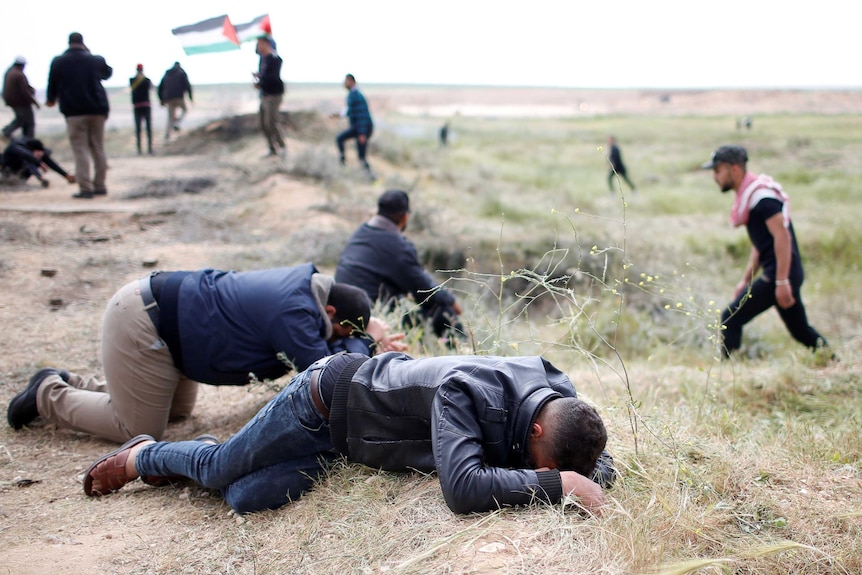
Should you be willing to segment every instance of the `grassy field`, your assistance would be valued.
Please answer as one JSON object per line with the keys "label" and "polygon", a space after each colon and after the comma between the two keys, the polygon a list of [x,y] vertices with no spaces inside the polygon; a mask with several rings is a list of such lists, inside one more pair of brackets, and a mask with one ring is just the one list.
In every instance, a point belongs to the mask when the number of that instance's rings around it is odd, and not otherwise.
{"label": "grassy field", "polygon": [[[613,116],[565,119],[451,118],[451,146],[438,148],[436,132],[442,120],[393,112],[379,116],[370,159],[381,179],[373,185],[337,168],[331,142],[336,126],[314,119],[293,137],[289,168],[264,168],[241,160],[263,145],[256,133],[182,161],[200,167],[205,156],[236,172],[229,192],[181,199],[149,242],[208,243],[201,266],[252,269],[309,260],[332,271],[341,245],[385,187],[409,187],[414,211],[409,232],[425,261],[460,296],[470,334],[460,353],[543,354],[569,374],[581,394],[598,407],[609,429],[609,446],[622,474],[603,517],[585,517],[575,503],[454,517],[444,504],[436,477],[387,474],[353,465],[337,466],[312,493],[282,510],[234,517],[218,496],[190,485],[182,490],[133,487],[99,501],[84,500],[77,485],[48,503],[37,503],[16,492],[12,480],[25,455],[17,448],[23,436],[7,430],[0,443],[15,454],[3,462],[0,544],[16,547],[52,513],[86,545],[111,546],[119,558],[100,558],[95,567],[120,573],[716,573],[862,573],[862,399],[860,395],[860,270],[858,218],[862,217],[862,119],[858,116],[759,115],[751,131],[737,130],[734,116]],[[730,361],[719,361],[716,320],[742,273],[750,247],[744,231],[728,225],[731,195],[720,194],[709,172],[697,168],[718,145],[737,142],[749,148],[749,169],[773,175],[787,191],[807,274],[803,293],[811,323],[828,338],[839,362],[808,352],[789,337],[774,311],[763,315],[746,329],[743,350]],[[223,433],[236,431],[272,393],[268,389],[234,390],[205,389],[197,425],[213,424]],[[341,219],[322,233],[303,215],[304,225],[264,224],[274,178],[315,195],[314,213]],[[28,446],[46,458],[79,457],[62,470],[64,486],[105,445],[79,442],[71,433],[27,434]],[[606,139],[615,134],[638,193],[607,187]],[[6,366],[4,397],[11,397],[21,375],[53,354],[33,345],[33,357]],[[100,265],[91,255],[67,256],[116,275],[134,274],[128,253],[109,251]],[[94,318],[81,335],[57,334],[51,348],[99,339]],[[0,281],[8,276],[22,247],[7,240],[0,255]],[[414,354],[444,353],[435,342],[411,332]],[[57,541],[36,538],[34,552]],[[89,307],[97,314],[104,299]]]}
{"label": "grassy field", "polygon": [[[859,284],[858,229],[861,119],[855,116],[778,116],[758,117],[752,130],[738,131],[731,117],[615,117],[563,120],[498,120],[459,118],[453,122],[456,144],[440,150],[432,137],[439,121],[389,117],[393,133],[379,139],[377,153],[395,167],[392,184],[412,185],[420,248],[437,269],[461,270],[449,284],[467,302],[476,353],[542,353],[569,372],[581,391],[602,408],[612,430],[611,448],[623,470],[624,481],[611,492],[613,510],[601,519],[584,520],[567,510],[506,511],[462,532],[454,527],[416,549],[437,551],[409,567],[417,572],[544,572],[624,572],[853,573],[862,569],[860,550],[860,380],[858,369],[860,302],[847,287]],[[750,247],[744,230],[731,228],[727,219],[732,196],[720,194],[709,172],[698,167],[722,143],[741,143],[749,149],[750,169],[775,176],[788,191],[808,278],[803,291],[812,323],[828,337],[841,360],[834,364],[794,343],[773,311],[746,328],[744,349],[731,361],[718,361],[716,320],[743,271]],[[616,134],[638,194],[606,188],[606,135]],[[500,557],[464,568],[463,546],[489,539],[501,542]],[[387,566],[410,561],[406,552]]]}

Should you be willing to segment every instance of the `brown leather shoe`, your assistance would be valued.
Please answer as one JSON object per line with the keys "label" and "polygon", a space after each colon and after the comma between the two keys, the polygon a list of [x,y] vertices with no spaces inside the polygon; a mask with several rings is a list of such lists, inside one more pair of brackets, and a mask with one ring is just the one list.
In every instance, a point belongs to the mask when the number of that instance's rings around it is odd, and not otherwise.
{"label": "brown leather shoe", "polygon": [[[87,496],[102,496],[116,491],[132,480],[126,476],[125,467],[131,449],[144,441],[156,441],[151,435],[141,434],[131,439],[115,450],[101,457],[90,466],[86,472],[84,479],[84,491]],[[100,488],[94,490],[93,483],[97,480]]]}

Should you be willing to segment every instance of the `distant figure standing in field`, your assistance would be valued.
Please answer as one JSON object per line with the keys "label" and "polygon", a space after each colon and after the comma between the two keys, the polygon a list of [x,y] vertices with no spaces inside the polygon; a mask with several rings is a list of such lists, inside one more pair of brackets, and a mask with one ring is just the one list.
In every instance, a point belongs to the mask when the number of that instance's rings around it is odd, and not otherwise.
{"label": "distant figure standing in field", "polygon": [[[187,111],[184,95],[188,94],[189,102],[193,101],[192,89],[187,74],[178,61],[166,71],[158,87],[158,94],[161,106],[166,107],[168,113],[165,140],[169,140],[171,130],[177,131],[181,130],[181,123]],[[176,116],[179,109],[180,115]]]}
{"label": "distant figure standing in field", "polygon": [[439,134],[439,138],[440,146],[443,147],[447,146],[448,142],[449,125],[447,121],[440,129]]}
{"label": "distant figure standing in field", "polygon": [[13,109],[14,117],[12,121],[2,129],[3,136],[11,139],[14,132],[20,128],[25,137],[31,138],[35,137],[35,119],[33,106],[40,107],[35,97],[35,89],[30,85],[26,76],[23,71],[27,60],[22,56],[18,56],[4,75],[3,96],[5,104]]}
{"label": "distant figure standing in field", "polygon": [[143,64],[138,64],[136,75],[130,79],[131,98],[133,106],[137,151],[138,155],[142,154],[141,141],[141,127],[142,123],[146,122],[147,148],[149,154],[153,154],[151,122],[151,111],[150,92],[152,87],[152,83],[150,79],[143,74]]}
{"label": "distant figure standing in field", "polygon": [[[110,78],[113,71],[102,56],[92,55],[85,45],[81,33],[73,32],[69,37],[69,49],[52,61],[49,74],[46,106],[53,107],[58,100],[61,113],[65,116],[70,143],[75,159],[75,171],[80,191],[72,198],[91,199],[96,195],[106,195],[107,159],[104,146],[104,126],[109,113],[109,103],[102,81]],[[94,166],[94,177],[90,179],[90,168],[91,156]]]}
{"label": "distant figure standing in field", "polygon": [[269,148],[269,156],[279,155],[283,158],[286,157],[286,147],[279,119],[279,108],[282,102],[285,90],[284,83],[280,77],[281,66],[283,62],[273,48],[273,42],[269,36],[263,35],[258,38],[256,52],[260,55],[258,72],[253,74],[255,82],[254,87],[259,90],[260,96],[259,118],[261,127]]}
{"label": "distant figure standing in field", "polygon": [[352,74],[347,74],[343,85],[348,90],[347,105],[340,116],[349,118],[349,128],[339,134],[335,140],[339,151],[341,164],[345,166],[345,141],[355,138],[359,161],[370,175],[371,170],[366,158],[368,142],[373,132],[373,123],[367,103],[365,98],[356,85],[356,80]]}
{"label": "distant figure standing in field", "polygon": [[[743,147],[736,145],[720,146],[702,167],[713,170],[713,177],[722,192],[735,191],[735,196],[731,214],[731,223],[735,226],[746,226],[752,245],[750,258],[742,278],[735,288],[734,300],[722,313],[724,353],[728,355],[741,346],[743,327],[756,316],[774,306],[791,334],[795,339],[813,350],[827,346],[827,342],[808,322],[800,291],[805,277],[796,238],[789,212],[789,199],[779,184],[767,175],[757,175],[747,172],[748,155]],[[761,270],[761,276],[755,276]]]}
{"label": "distant figure standing in field", "polygon": [[43,188],[49,186],[49,181],[43,177],[42,172],[48,169],[52,169],[66,179],[70,184],[75,183],[75,176],[67,173],[59,164],[52,159],[50,149],[45,147],[42,141],[34,138],[24,137],[13,138],[2,154],[3,177],[16,175],[24,182],[32,176],[39,180]]}
{"label": "distant figure standing in field", "polygon": [[610,165],[610,169],[608,175],[608,183],[611,193],[615,192],[614,183],[614,177],[619,176],[627,183],[633,193],[637,192],[635,185],[631,181],[628,177],[626,168],[622,160],[621,153],[615,138],[612,134],[608,140],[609,151],[608,156],[608,161]]}

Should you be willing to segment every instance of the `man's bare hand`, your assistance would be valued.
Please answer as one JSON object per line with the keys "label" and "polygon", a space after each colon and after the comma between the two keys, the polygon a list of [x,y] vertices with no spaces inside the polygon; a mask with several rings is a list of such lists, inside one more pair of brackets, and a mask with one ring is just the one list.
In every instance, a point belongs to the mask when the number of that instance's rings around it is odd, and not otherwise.
{"label": "man's bare hand", "polygon": [[606,504],[606,499],[601,487],[597,484],[579,473],[572,471],[562,471],[560,474],[564,495],[570,495],[578,498],[579,502],[590,512],[598,516],[602,515],[602,509]]}
{"label": "man's bare hand", "polygon": [[783,309],[787,309],[793,306],[796,302],[792,292],[792,286],[788,284],[776,285],[775,295],[778,306]]}

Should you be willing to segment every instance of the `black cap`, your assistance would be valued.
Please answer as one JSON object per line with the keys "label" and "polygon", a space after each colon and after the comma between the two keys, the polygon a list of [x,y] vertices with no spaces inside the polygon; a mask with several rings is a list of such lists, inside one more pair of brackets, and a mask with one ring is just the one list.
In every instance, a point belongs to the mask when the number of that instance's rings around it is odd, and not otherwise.
{"label": "black cap", "polygon": [[399,217],[405,213],[409,212],[409,197],[405,191],[396,189],[385,191],[378,199],[378,214],[388,217]]}
{"label": "black cap", "polygon": [[76,32],[74,32],[69,35],[69,44],[83,44],[83,37],[80,33]]}
{"label": "black cap", "polygon": [[746,150],[742,146],[734,145],[726,145],[718,148],[712,155],[709,161],[700,166],[704,169],[711,169],[720,163],[727,163],[733,165],[740,165],[744,166],[748,160],[748,156]]}

